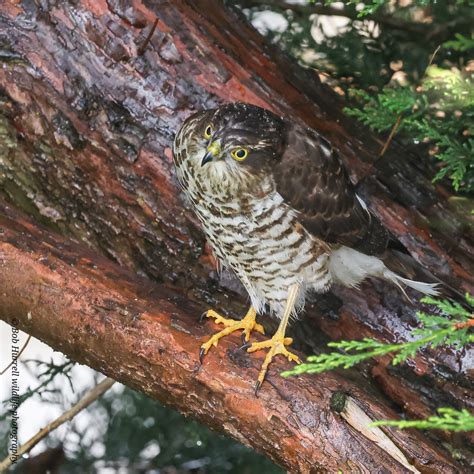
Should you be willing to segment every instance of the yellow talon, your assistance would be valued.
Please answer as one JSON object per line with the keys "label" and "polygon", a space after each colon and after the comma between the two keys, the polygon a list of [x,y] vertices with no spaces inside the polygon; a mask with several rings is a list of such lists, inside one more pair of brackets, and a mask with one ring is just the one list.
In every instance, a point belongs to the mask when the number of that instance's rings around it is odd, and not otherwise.
{"label": "yellow talon", "polygon": [[[286,304],[279,327],[271,339],[263,342],[252,343],[246,351],[253,352],[263,349],[269,349],[261,368],[255,388],[255,395],[256,395],[265,378],[270,363],[275,355],[281,354],[288,358],[289,361],[293,361],[299,364],[301,362],[298,356],[287,350],[285,346],[289,345],[294,341],[289,337],[285,337],[286,328],[292,311],[293,311],[300,286],[298,282],[289,287],[288,292],[288,296]],[[214,318],[216,323],[226,326],[223,330],[213,335],[206,343],[202,344],[200,352],[200,361],[202,362],[204,356],[212,346],[217,346],[219,339],[237,330],[242,329],[246,343],[250,336],[250,332],[253,330],[264,334],[264,328],[260,324],[256,323],[256,313],[255,308],[251,307],[244,318],[239,321],[224,318],[216,312],[212,310],[208,310],[203,316]]]}
{"label": "yellow talon", "polygon": [[285,346],[289,345],[293,342],[292,338],[285,337],[286,328],[291,314],[294,308],[300,285],[297,282],[289,287],[287,300],[285,308],[279,327],[271,339],[266,341],[252,344],[247,350],[249,352],[254,352],[263,349],[270,349],[266,356],[261,368],[255,388],[255,395],[257,396],[258,391],[264,380],[270,363],[275,355],[281,354],[288,358],[289,361],[293,361],[299,364],[301,362],[298,356],[287,350]]}
{"label": "yellow talon", "polygon": [[300,364],[301,362],[300,358],[295,354],[287,350],[285,346],[289,345],[293,342],[292,338],[284,336],[284,332],[278,330],[270,340],[254,343],[247,349],[247,352],[253,352],[264,349],[270,349],[266,356],[261,368],[255,388],[255,393],[256,395],[265,378],[268,368],[268,367],[274,356],[280,354],[288,358],[288,360]]}
{"label": "yellow talon", "polygon": [[215,334],[205,343],[201,345],[200,358],[201,364],[205,354],[206,354],[212,346],[216,347],[221,338],[237,330],[242,329],[245,342],[248,342],[252,330],[259,332],[264,335],[264,327],[256,322],[256,311],[252,306],[242,320],[227,319],[223,317],[214,310],[209,310],[205,313],[205,317],[214,318],[216,324],[222,324],[226,328]]}

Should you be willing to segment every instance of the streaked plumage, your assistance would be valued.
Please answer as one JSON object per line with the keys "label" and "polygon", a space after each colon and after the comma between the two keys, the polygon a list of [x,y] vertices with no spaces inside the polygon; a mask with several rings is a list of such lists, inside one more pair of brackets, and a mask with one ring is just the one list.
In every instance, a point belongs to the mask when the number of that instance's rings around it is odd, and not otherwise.
{"label": "streaked plumage", "polygon": [[[304,128],[261,108],[246,104],[229,104],[218,108],[200,112],[187,119],[175,138],[173,153],[179,181],[190,200],[212,247],[220,262],[234,271],[247,290],[254,308],[260,313],[267,304],[274,317],[282,318],[290,289],[294,284],[298,288],[295,307],[290,309],[295,315],[302,306],[308,289],[324,292],[335,282],[356,287],[366,276],[375,276],[412,286],[427,293],[436,291],[431,285],[403,279],[390,271],[378,257],[383,254],[389,241],[388,233],[357,195],[337,154],[328,141],[312,130]],[[248,155],[241,161],[235,153],[245,155],[244,150]]]}

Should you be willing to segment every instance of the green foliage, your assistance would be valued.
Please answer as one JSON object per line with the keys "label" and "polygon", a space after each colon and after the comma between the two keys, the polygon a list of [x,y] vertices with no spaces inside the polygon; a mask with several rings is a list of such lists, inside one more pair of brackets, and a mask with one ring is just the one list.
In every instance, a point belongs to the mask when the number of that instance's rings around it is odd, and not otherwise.
{"label": "green foliage", "polygon": [[[264,32],[270,40],[276,43],[306,66],[315,68],[327,83],[339,92],[353,98],[355,104],[346,111],[378,132],[388,135],[397,123],[397,138],[417,147],[436,168],[431,172],[434,180],[449,179],[456,191],[468,193],[474,191],[474,107],[473,100],[474,88],[472,51],[474,43],[472,28],[474,21],[474,9],[471,0],[414,0],[402,3],[385,0],[369,0],[365,2],[350,0],[339,2],[334,0],[308,1],[305,5],[286,1],[264,1],[240,0],[241,4],[251,21],[258,19],[261,11],[274,10],[286,21],[287,26],[273,29],[269,26]],[[328,6],[339,11],[329,20],[323,6]]]}
{"label": "green foliage", "polygon": [[[282,373],[283,376],[297,375],[307,373],[318,373],[338,368],[346,369],[368,359],[393,353],[392,363],[396,365],[415,355],[417,351],[425,347],[434,348],[441,345],[463,346],[474,341],[474,334],[470,331],[473,315],[459,304],[444,300],[439,300],[430,297],[426,297],[420,300],[424,303],[433,305],[450,318],[443,316],[418,312],[417,316],[423,326],[412,331],[413,340],[402,343],[387,344],[373,339],[366,338],[359,340],[332,342],[328,344],[329,347],[338,349],[338,351],[308,357],[307,363],[296,366],[291,370]],[[474,302],[472,296],[466,295],[466,301],[474,308]]]}
{"label": "green foliage", "polygon": [[[346,0],[344,3],[348,5],[360,6],[359,7],[358,17],[363,18],[374,14],[383,7],[389,6],[391,2],[388,0],[371,0],[363,2],[363,3],[358,0]],[[430,4],[430,0],[418,0],[413,3],[419,6],[426,6]],[[325,0],[324,3],[328,5],[335,3],[340,3],[340,0]],[[316,0],[309,0],[309,3],[316,3]]]}
{"label": "green foliage", "polygon": [[453,431],[474,431],[474,416],[465,409],[461,410],[456,410],[452,408],[440,408],[438,410],[439,416],[431,416],[425,419],[415,420],[383,420],[377,421],[371,424],[373,426],[394,426],[402,429],[406,428],[429,429],[437,429]]}
{"label": "green foliage", "polygon": [[344,112],[380,132],[390,131],[401,118],[399,129],[415,143],[428,142],[436,158],[444,164],[435,176],[434,181],[449,177],[455,190],[474,191],[474,79],[472,75],[464,75],[457,71],[446,70],[433,66],[428,68],[426,76],[420,88],[402,87],[386,88],[375,96],[359,90],[353,91],[353,96],[361,106],[356,108],[346,108]]}
{"label": "green foliage", "polygon": [[454,40],[448,41],[444,44],[445,47],[453,49],[457,51],[464,52],[474,49],[474,34],[470,38],[459,33],[457,33]]}
{"label": "green foliage", "polygon": [[[364,108],[344,108],[345,113],[356,118],[373,129],[382,132],[389,130],[395,125],[399,116],[405,116],[415,111],[415,106],[417,103],[417,96],[408,88],[399,88],[395,89],[387,89],[375,96],[372,96],[366,92],[361,90],[351,90],[352,97],[362,104],[364,104]],[[416,121],[422,112],[412,115],[411,120]],[[401,123],[400,128],[406,128],[409,122],[406,120]]]}
{"label": "green foliage", "polygon": [[[470,310],[455,302],[426,297],[421,300],[423,303],[433,305],[440,314],[428,314],[419,311],[417,315],[422,326],[412,331],[411,335],[414,339],[403,343],[393,344],[388,344],[372,339],[366,338],[360,341],[345,341],[329,343],[328,346],[339,349],[339,351],[308,357],[307,363],[296,366],[291,370],[281,373],[285,377],[307,373],[318,373],[338,368],[346,369],[368,359],[393,353],[392,363],[395,365],[415,356],[416,352],[425,347],[435,348],[440,345],[449,345],[461,347],[474,342],[474,335],[471,329],[474,327],[474,298],[466,293],[465,298]],[[432,416],[426,419],[418,420],[391,420],[373,422],[373,426],[387,425],[402,428],[439,429],[457,431],[469,431],[474,430],[474,416],[464,409],[460,411],[448,407],[438,409],[439,416]]]}

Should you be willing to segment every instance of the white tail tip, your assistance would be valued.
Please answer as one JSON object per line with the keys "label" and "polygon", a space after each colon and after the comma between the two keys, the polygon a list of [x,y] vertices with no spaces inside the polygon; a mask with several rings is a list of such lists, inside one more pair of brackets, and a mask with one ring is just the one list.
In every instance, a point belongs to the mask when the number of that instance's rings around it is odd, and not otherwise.
{"label": "white tail tip", "polygon": [[417,281],[412,280],[404,278],[391,271],[386,271],[384,276],[392,281],[403,290],[401,283],[418,291],[424,294],[432,296],[436,296],[440,294],[439,288],[439,284],[435,283],[428,283]]}

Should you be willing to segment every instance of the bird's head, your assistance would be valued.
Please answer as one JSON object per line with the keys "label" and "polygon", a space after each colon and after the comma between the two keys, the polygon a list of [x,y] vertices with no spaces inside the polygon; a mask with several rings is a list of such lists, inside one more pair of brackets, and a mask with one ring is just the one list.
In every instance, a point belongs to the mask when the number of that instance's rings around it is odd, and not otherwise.
{"label": "bird's head", "polygon": [[228,177],[238,178],[244,175],[257,175],[266,173],[280,154],[283,144],[282,132],[284,125],[283,119],[268,111],[253,105],[238,103],[232,103],[213,109],[202,111],[189,118],[185,123],[175,142],[175,147],[184,146],[194,162],[194,166],[200,168],[200,174],[207,176]]}

